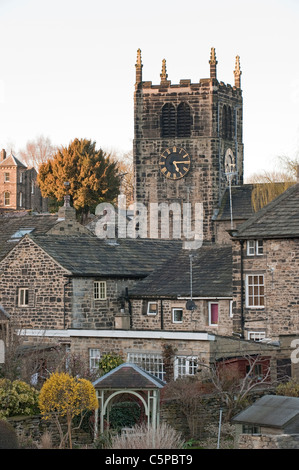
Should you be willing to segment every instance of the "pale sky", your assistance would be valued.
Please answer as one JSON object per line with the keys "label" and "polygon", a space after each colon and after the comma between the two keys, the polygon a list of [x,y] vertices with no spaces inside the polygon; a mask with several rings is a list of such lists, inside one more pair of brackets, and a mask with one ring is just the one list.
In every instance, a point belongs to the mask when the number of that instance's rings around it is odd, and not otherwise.
{"label": "pale sky", "polygon": [[233,73],[236,55],[240,55],[244,111],[243,133],[246,176],[259,171],[275,169],[278,155],[287,155],[293,159],[299,150],[299,75],[298,46],[299,0],[252,0],[247,2],[240,0],[152,0],[148,2],[133,0],[0,0],[0,146],[16,153],[25,147],[27,141],[42,135],[50,138],[53,144],[66,146],[75,138],[87,138],[97,142],[97,147],[124,153],[131,150],[133,138],[133,98],[137,49],[142,48],[143,80],[159,84],[162,60],[166,58],[168,78],[174,85],[181,79],[190,79],[193,83],[209,76],[210,47],[215,47],[218,62],[217,79],[234,85]]}

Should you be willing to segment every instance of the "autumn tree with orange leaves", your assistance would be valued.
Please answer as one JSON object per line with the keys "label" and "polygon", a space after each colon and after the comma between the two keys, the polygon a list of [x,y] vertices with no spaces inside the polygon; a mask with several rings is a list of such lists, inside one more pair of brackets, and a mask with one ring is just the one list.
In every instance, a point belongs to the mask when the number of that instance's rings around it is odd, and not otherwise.
{"label": "autumn tree with orange leaves", "polygon": [[51,159],[39,166],[38,183],[43,197],[49,197],[62,202],[66,191],[66,187],[65,182],[69,183],[68,188],[68,192],[71,197],[72,203],[75,208],[81,215],[82,222],[90,211],[98,204],[105,201],[111,202],[115,199],[119,192],[119,178],[117,164],[102,149],[96,150],[96,143],[86,139],[76,139],[67,147],[62,147]]}

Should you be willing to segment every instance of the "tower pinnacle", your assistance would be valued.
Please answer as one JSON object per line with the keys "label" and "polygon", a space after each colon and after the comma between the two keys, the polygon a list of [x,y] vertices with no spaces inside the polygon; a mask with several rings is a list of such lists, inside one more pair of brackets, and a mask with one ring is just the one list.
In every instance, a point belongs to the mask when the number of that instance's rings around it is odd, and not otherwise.
{"label": "tower pinnacle", "polygon": [[241,76],[242,72],[240,68],[240,57],[238,56],[236,56],[235,68],[234,72],[235,82],[235,87],[237,88],[241,88]]}
{"label": "tower pinnacle", "polygon": [[213,79],[217,79],[217,63],[215,49],[214,47],[211,48],[210,59],[209,63],[210,65],[210,78]]}
{"label": "tower pinnacle", "polygon": [[137,51],[137,60],[135,65],[136,69],[136,83],[141,83],[142,81],[142,68],[143,66],[141,56],[141,51],[140,47]]}
{"label": "tower pinnacle", "polygon": [[166,72],[166,61],[164,58],[162,61],[162,71],[160,75],[161,79],[161,83],[167,81],[168,76]]}

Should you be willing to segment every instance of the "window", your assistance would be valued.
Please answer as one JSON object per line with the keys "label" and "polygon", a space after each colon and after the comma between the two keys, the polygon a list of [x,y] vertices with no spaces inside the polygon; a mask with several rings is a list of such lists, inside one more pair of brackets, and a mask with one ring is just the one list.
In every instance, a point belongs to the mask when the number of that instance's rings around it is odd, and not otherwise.
{"label": "window", "polygon": [[4,175],[4,182],[10,182],[10,173],[9,172],[5,172]]}
{"label": "window", "polygon": [[27,234],[32,232],[35,229],[31,228],[21,228],[11,236],[11,240],[12,239],[18,240]]}
{"label": "window", "polygon": [[100,351],[101,350],[92,348],[93,349],[89,349],[89,367],[91,371],[97,369],[99,364],[100,356]]}
{"label": "window", "polygon": [[23,207],[23,194],[21,191],[19,194],[19,206],[22,207]]}
{"label": "window", "polygon": [[261,432],[260,427],[255,425],[247,424],[243,424],[242,427],[242,433],[245,434],[260,434]]}
{"label": "window", "polygon": [[175,360],[174,366],[174,377],[175,379],[180,378],[187,376],[193,376],[196,374],[198,366],[198,361],[197,357],[191,356],[177,356]]}
{"label": "window", "polygon": [[107,292],[106,281],[95,281],[94,284],[94,299],[97,300],[106,300],[107,298]]}
{"label": "window", "polygon": [[263,255],[263,240],[248,240],[247,243],[247,254],[248,256]]}
{"label": "window", "polygon": [[19,182],[22,183],[23,183],[23,172],[20,172],[19,177]]}
{"label": "window", "polygon": [[191,135],[191,117],[190,106],[186,103],[180,103],[177,110],[177,137],[190,137]]}
{"label": "window", "polygon": [[29,304],[29,289],[27,288],[19,288],[18,293],[18,306],[28,306]]}
{"label": "window", "polygon": [[5,192],[4,195],[4,206],[10,206],[10,192]]}
{"label": "window", "polygon": [[262,366],[261,364],[255,364],[253,367],[249,365],[246,366],[246,375],[250,374],[249,375],[251,379],[255,379],[259,381],[263,379]]}
{"label": "window", "polygon": [[264,308],[264,275],[246,275],[246,307],[253,308]]}
{"label": "window", "polygon": [[258,341],[256,342],[260,341],[266,337],[266,335],[264,331],[262,332],[253,331],[249,331],[248,334],[248,338],[249,340]]}
{"label": "window", "polygon": [[31,194],[34,194],[35,192],[35,183],[33,179],[31,182]]}
{"label": "window", "polygon": [[134,353],[130,352],[132,353],[128,353],[128,362],[132,363],[137,365],[143,369],[147,372],[162,380],[164,380],[165,373],[163,359],[162,355],[150,353],[146,354],[142,353]]}
{"label": "window", "polygon": [[179,308],[173,308],[172,311],[172,322],[175,323],[182,323],[183,319],[183,309]]}
{"label": "window", "polygon": [[210,302],[209,303],[209,326],[218,326],[218,303]]}
{"label": "window", "polygon": [[161,123],[162,131],[162,137],[175,137],[176,133],[176,112],[175,108],[172,104],[168,103],[163,106],[162,111]]}
{"label": "window", "polygon": [[158,310],[158,306],[157,302],[148,302],[147,309],[147,314],[150,315],[156,315]]}

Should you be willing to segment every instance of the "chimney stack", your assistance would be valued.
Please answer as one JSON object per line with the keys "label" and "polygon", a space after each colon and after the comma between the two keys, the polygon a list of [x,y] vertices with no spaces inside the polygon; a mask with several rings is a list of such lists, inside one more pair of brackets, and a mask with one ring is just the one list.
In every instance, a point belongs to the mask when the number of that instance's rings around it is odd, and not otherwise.
{"label": "chimney stack", "polygon": [[2,149],[0,153],[0,162],[4,161],[6,158],[6,153],[5,149]]}

